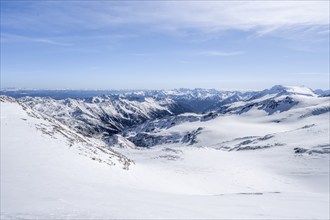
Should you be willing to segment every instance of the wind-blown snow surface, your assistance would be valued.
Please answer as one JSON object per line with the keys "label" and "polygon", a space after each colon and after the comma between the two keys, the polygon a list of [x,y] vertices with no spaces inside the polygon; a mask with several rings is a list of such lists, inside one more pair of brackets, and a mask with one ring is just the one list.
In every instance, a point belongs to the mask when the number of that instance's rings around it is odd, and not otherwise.
{"label": "wind-blown snow surface", "polygon": [[[91,138],[85,141],[69,141],[79,133],[49,134],[48,127],[61,126],[60,122],[33,117],[36,112],[14,101],[0,102],[1,106],[1,217],[5,219],[25,218],[29,219],[89,218],[93,219],[112,218],[166,218],[205,219],[209,218],[290,219],[329,219],[329,213],[329,142],[329,112],[323,110],[328,108],[328,98],[318,99],[312,96],[300,96],[305,91],[298,91],[292,99],[300,101],[288,110],[269,113],[255,105],[251,107],[249,111],[238,114],[225,114],[210,120],[200,120],[188,121],[159,131],[154,135],[162,135],[195,131],[196,144],[190,145],[180,143],[164,144],[150,148],[139,148],[120,135],[118,137],[125,147],[108,152],[99,151],[101,143]],[[229,107],[239,111],[246,103],[235,103]],[[122,169],[126,163],[130,163],[128,170]],[[200,116],[192,114],[187,114],[183,116],[195,117]],[[63,125],[64,130],[68,128]]]}

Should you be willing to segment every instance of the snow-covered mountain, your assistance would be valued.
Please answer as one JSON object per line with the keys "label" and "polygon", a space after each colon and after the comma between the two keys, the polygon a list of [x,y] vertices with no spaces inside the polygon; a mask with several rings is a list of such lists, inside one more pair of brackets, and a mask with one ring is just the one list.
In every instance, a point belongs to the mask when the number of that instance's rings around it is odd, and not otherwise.
{"label": "snow-covered mountain", "polygon": [[57,100],[45,97],[41,98],[42,97],[22,97],[19,101],[42,113],[55,118],[75,130],[87,136],[98,135],[104,133],[108,135],[114,134],[129,126],[142,123],[148,120],[164,117],[165,116],[183,112],[184,110],[171,99],[167,99],[157,100],[150,97],[146,97],[129,95],[125,96],[119,95],[108,95],[106,96],[94,97],[83,99],[71,99]]}
{"label": "snow-covered mountain", "polygon": [[315,93],[321,96],[330,96],[330,90],[327,90],[318,89],[314,90],[314,92]]}
{"label": "snow-covered mountain", "polygon": [[220,107],[220,113],[234,113],[239,114],[250,111],[252,108],[256,108],[260,110],[266,111],[268,114],[272,114],[276,112],[281,112],[290,110],[291,108],[300,103],[301,104],[306,102],[306,105],[313,104],[319,100],[324,102],[326,99],[319,98],[312,90],[304,87],[280,86],[279,85],[259,92],[255,94],[251,97],[247,99],[243,99],[224,105]]}
{"label": "snow-covered mountain", "polygon": [[249,98],[258,93],[259,92],[253,91],[242,92],[240,91],[229,91],[210,89],[202,89],[199,88],[195,89],[185,89],[163,90],[140,91],[138,92],[128,93],[128,95],[133,95],[147,97],[153,97],[158,99],[162,99],[169,98],[175,101],[179,105],[183,107],[190,112],[199,113],[204,113],[218,108],[225,104],[231,103],[235,102],[239,100],[244,100]]}
{"label": "snow-covered mountain", "polygon": [[[136,125],[123,130],[119,135],[121,135],[138,146],[143,147],[151,147],[162,144],[177,143],[181,143],[195,144],[199,142],[197,136],[203,136],[202,133],[213,133],[216,137],[216,130],[213,123],[221,122],[222,118],[226,118],[230,116],[236,120],[243,120],[248,119],[252,122],[257,121],[256,126],[258,126],[260,119],[265,120],[269,126],[294,125],[289,128],[296,129],[308,125],[308,118],[314,116],[321,115],[326,117],[330,113],[329,97],[320,97],[313,93],[310,89],[298,87],[294,87],[274,86],[273,88],[258,92],[254,92],[251,98],[251,92],[238,100],[233,99],[233,102],[225,102],[216,109],[205,114],[187,113],[166,117],[161,119],[151,120],[139,125]],[[210,146],[209,142],[204,143],[201,141],[199,145],[206,146]],[[326,138],[322,146],[328,147]],[[288,131],[289,129],[279,130],[282,131]],[[217,140],[213,136],[211,140]],[[207,129],[208,124],[212,127]],[[321,135],[326,136],[326,132]],[[188,128],[183,129],[184,125]],[[232,95],[237,97],[237,94]]]}
{"label": "snow-covered mountain", "polygon": [[16,99],[5,96],[0,96],[1,112],[1,218],[7,219],[28,218],[52,219],[59,218],[167,218],[273,218],[329,218],[329,182],[330,142],[329,137],[330,97],[317,94],[308,88],[287,86],[276,86],[262,91],[239,92],[197,89],[193,90],[139,91],[117,95],[106,95],[80,99],[55,99],[44,97],[24,97]]}
{"label": "snow-covered mountain", "polygon": [[[78,152],[78,154],[86,156],[101,163],[112,165],[120,164],[124,169],[128,169],[130,165],[133,161],[130,160],[125,156],[106,146],[102,140],[101,142],[98,138],[84,136],[71,129],[56,119],[35,110],[23,103],[17,101],[11,98],[2,96],[0,97],[1,107],[1,115],[2,127],[4,134],[1,135],[4,141],[4,145],[16,144],[14,143],[9,144],[5,141],[9,140],[16,135],[24,135],[24,138],[28,144],[33,144],[35,139],[45,144],[49,142],[55,146],[60,146],[64,148],[68,147],[73,148]],[[16,125],[11,127],[10,124]],[[42,134],[40,138],[38,134]]]}
{"label": "snow-covered mountain", "polygon": [[[251,91],[247,92],[198,89],[161,90],[157,91],[138,91],[117,95],[105,95],[82,99],[68,99],[57,100],[47,97],[25,97],[18,99],[18,103],[26,105],[35,111],[55,119],[65,125],[84,136],[98,138],[110,147],[118,142],[126,143],[130,146],[134,144],[139,147],[150,147],[162,144],[175,143],[197,143],[196,136],[202,133],[205,122],[210,120],[214,122],[217,118],[229,115],[246,115],[252,119],[265,117],[272,123],[278,123],[291,120],[300,121],[304,118],[329,112],[329,97],[317,95],[310,89],[304,87],[284,86],[278,85],[262,91]],[[197,125],[199,121],[200,125],[191,130],[167,133],[182,124]]]}
{"label": "snow-covered mountain", "polygon": [[[121,147],[127,142],[129,147],[133,144],[139,147],[152,147],[160,144],[177,143],[195,143],[196,136],[204,130],[202,125],[190,130],[163,134],[180,124],[197,124],[192,122],[203,122],[227,115],[258,114],[274,115],[274,117],[268,117],[272,122],[277,123],[290,119],[296,109],[300,109],[300,118],[329,112],[328,97],[320,96],[316,94],[310,89],[303,87],[284,86],[278,85],[269,89],[258,91],[241,92],[237,91],[225,91],[201,89],[185,89],[150,91],[136,91],[119,95],[105,95],[82,99],[68,99],[57,100],[47,97],[25,97],[18,99],[18,103],[23,103],[32,109],[55,119],[77,132],[85,136],[101,139],[109,146],[122,142]],[[282,112],[291,112],[287,114],[278,114]]]}
{"label": "snow-covered mountain", "polygon": [[105,95],[82,99],[72,99],[70,98],[59,100],[47,97],[23,97],[18,100],[39,112],[43,113],[60,121],[76,131],[84,135],[91,136],[95,135],[102,136],[107,136],[112,135],[132,126],[138,125],[150,120],[163,118],[167,116],[172,116],[187,112],[195,112],[206,111],[212,105],[222,99],[224,99],[230,94],[235,94],[232,92],[222,92],[215,90],[187,90],[179,89],[181,90],[161,91],[145,91],[122,94],[123,95]]}

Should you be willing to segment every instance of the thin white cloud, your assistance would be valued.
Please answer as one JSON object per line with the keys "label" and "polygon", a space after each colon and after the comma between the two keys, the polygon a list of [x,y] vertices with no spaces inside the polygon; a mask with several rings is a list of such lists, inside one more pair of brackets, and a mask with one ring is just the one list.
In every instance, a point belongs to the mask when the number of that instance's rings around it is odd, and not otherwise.
{"label": "thin white cloud", "polygon": [[240,51],[230,51],[232,52],[224,51],[199,51],[201,52],[197,52],[192,55],[199,56],[216,56],[220,57],[235,56],[244,54],[246,52]]}
{"label": "thin white cloud", "polygon": [[25,29],[29,28],[33,30],[47,30],[51,32],[58,33],[77,30],[92,30],[105,29],[113,27],[128,28],[133,28],[143,31],[153,31],[176,32],[180,31],[191,30],[209,33],[216,33],[225,30],[233,30],[253,31],[261,36],[276,33],[288,35],[303,32],[312,27],[317,27],[317,33],[328,30],[329,20],[329,1],[217,1],[169,1],[141,2],[108,2],[104,1],[96,2],[62,2],[37,2],[29,5],[29,10],[25,11],[15,11],[9,14],[3,14],[2,19],[2,25],[7,26]]}
{"label": "thin white cloud", "polygon": [[329,2],[305,1],[248,1],[240,2],[218,1],[213,2],[169,2],[166,7],[156,12],[158,16],[177,25],[178,28],[183,27],[199,28],[205,31],[214,31],[230,29],[247,30],[255,29],[258,32],[269,33],[284,28],[289,28],[301,26],[320,25],[325,25],[329,24]]}
{"label": "thin white cloud", "polygon": [[30,37],[23,36],[17,35],[1,33],[1,42],[4,43],[23,42],[30,42],[47,44],[59,46],[72,46],[72,44],[68,43],[59,42],[51,39],[46,38]]}
{"label": "thin white cloud", "polygon": [[294,75],[307,76],[329,76],[329,73],[325,73],[311,72],[303,72],[299,73],[295,73]]}

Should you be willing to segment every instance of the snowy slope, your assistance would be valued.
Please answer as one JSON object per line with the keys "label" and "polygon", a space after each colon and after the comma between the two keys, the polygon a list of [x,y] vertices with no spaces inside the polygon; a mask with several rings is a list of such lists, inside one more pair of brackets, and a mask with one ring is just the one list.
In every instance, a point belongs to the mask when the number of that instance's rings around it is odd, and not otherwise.
{"label": "snowy slope", "polygon": [[[6,146],[8,145],[15,144],[17,138],[17,150],[21,150],[24,145],[28,143],[41,142],[52,144],[61,146],[66,151],[67,149],[71,150],[77,154],[85,156],[93,160],[110,165],[119,165],[127,170],[131,162],[128,158],[111,149],[106,147],[103,142],[97,139],[85,137],[75,132],[55,119],[54,119],[35,111],[24,104],[8,98],[0,97],[1,109],[1,132],[1,143]],[[21,138],[25,142],[19,142]],[[25,135],[19,138],[18,137],[21,135]],[[7,143],[8,140],[13,142]]]}
{"label": "snowy slope", "polygon": [[[105,146],[103,141],[95,137],[87,137],[77,133],[59,121],[31,108],[23,103],[2,96],[1,109],[1,219],[8,219],[85,219],[134,218],[153,219],[157,218],[212,219],[216,218],[281,219],[329,219],[329,213],[329,98],[311,95],[304,91],[269,93],[244,102],[259,103],[244,112],[212,113],[201,114],[189,113],[167,116],[130,127],[110,140],[113,147]],[[128,140],[138,135],[150,135],[158,137],[177,138],[180,142],[161,142],[151,148],[141,147]],[[259,108],[265,100],[284,100],[288,95],[297,103],[284,111],[275,111],[270,114],[263,108]],[[234,102],[230,107],[237,109],[245,104]]]}

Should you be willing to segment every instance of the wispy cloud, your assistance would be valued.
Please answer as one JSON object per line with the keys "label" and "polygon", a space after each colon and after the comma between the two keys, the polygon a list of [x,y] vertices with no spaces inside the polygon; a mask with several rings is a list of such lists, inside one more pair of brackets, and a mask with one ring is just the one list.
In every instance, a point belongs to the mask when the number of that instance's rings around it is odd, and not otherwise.
{"label": "wispy cloud", "polygon": [[65,43],[61,42],[46,38],[31,37],[16,35],[11,34],[1,33],[1,42],[4,43],[23,42],[30,42],[46,44],[54,45],[59,46],[71,46],[73,45],[69,43]]}
{"label": "wispy cloud", "polygon": [[54,33],[63,33],[73,31],[83,31],[88,30],[92,31],[114,27],[122,27],[138,29],[143,33],[149,31],[178,32],[182,31],[193,30],[208,33],[215,33],[227,30],[234,30],[253,31],[261,36],[275,33],[279,35],[297,34],[298,35],[302,32],[306,32],[306,27],[317,27],[318,33],[322,33],[328,30],[329,20],[329,1],[236,1],[232,2],[228,1],[186,1],[128,2],[109,2],[103,1],[97,2],[50,2],[34,2],[28,4],[27,10],[18,10],[14,12],[2,11],[2,26],[7,27],[35,31],[46,31]]}
{"label": "wispy cloud", "polygon": [[230,51],[232,52],[224,51],[199,51],[201,52],[197,52],[193,53],[193,55],[198,56],[213,56],[220,57],[235,56],[245,54],[245,52],[241,51]]}
{"label": "wispy cloud", "polygon": [[307,76],[329,76],[329,73],[325,73],[311,72],[303,72],[299,73],[294,73],[294,75]]}

